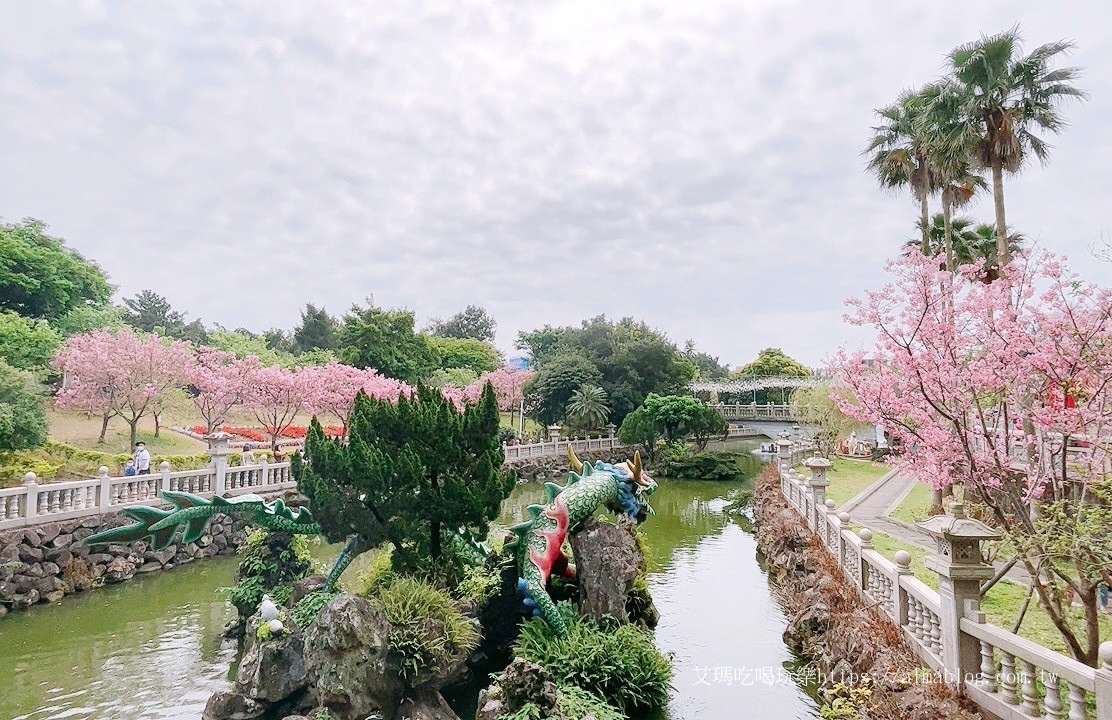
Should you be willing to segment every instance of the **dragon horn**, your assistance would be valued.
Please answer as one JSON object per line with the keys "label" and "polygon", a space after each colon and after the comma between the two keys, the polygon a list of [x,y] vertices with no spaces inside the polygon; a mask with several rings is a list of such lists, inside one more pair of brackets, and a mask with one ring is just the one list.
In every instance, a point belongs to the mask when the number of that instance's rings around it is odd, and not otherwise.
{"label": "dragon horn", "polygon": [[630,465],[631,477],[635,483],[644,487],[649,484],[642,479],[642,465],[639,450],[635,452],[634,459]]}
{"label": "dragon horn", "polygon": [[577,473],[582,473],[583,469],[583,465],[581,461],[580,462],[569,443],[567,450],[567,456],[572,469]]}

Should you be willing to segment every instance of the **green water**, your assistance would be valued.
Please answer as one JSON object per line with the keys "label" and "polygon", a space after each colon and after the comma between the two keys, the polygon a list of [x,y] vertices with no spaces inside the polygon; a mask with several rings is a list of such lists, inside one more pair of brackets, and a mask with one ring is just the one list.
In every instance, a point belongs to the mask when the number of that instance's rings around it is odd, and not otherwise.
{"label": "green water", "polygon": [[[236,644],[222,639],[221,630],[234,612],[218,589],[231,584],[237,560],[225,558],[206,561],[66,599],[63,603],[0,619],[0,719],[198,719],[211,691],[228,687],[228,672],[235,658]],[[669,709],[658,720],[724,720],[745,716],[770,720],[816,718],[815,703],[788,675],[794,659],[779,638],[786,624],[756,557],[755,540],[725,508],[751,484],[663,481],[651,501],[656,513],[644,525],[652,551],[650,586],[662,619],[656,634],[658,647],[675,655],[675,691]],[[506,502],[502,523],[522,518],[526,505],[544,500],[540,484],[520,485]],[[317,548],[314,555],[334,557],[332,549]]]}

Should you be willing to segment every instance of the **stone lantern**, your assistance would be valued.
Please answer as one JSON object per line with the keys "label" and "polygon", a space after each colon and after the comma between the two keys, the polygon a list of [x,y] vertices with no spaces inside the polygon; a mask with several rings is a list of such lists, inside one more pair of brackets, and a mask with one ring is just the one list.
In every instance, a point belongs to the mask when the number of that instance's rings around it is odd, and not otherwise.
{"label": "stone lantern", "polygon": [[609,423],[606,427],[608,431],[609,438],[614,439],[617,427],[614,423]]}
{"label": "stone lantern", "polygon": [[549,434],[549,438],[552,442],[557,443],[560,438],[561,426],[557,424],[553,424],[549,426],[548,425],[547,430]]}
{"label": "stone lantern", "polygon": [[204,437],[209,446],[208,452],[214,469],[214,475],[212,491],[217,495],[221,495],[225,489],[225,477],[228,464],[227,459],[230,453],[229,440],[234,436],[220,429]]}
{"label": "stone lantern", "polygon": [[777,441],[778,453],[778,459],[781,465],[791,468],[791,451],[792,443],[788,436],[788,432],[781,432]]}
{"label": "stone lantern", "polygon": [[[812,457],[802,463],[810,469],[811,476],[807,481],[812,494],[816,513],[820,512],[820,508],[825,505],[825,490],[829,484],[826,473],[834,465],[829,459],[821,457]],[[818,521],[816,517],[816,528]]]}
{"label": "stone lantern", "polygon": [[990,527],[966,514],[964,503],[953,503],[947,515],[938,515],[916,523],[935,539],[937,555],[927,556],[926,566],[938,574],[941,615],[940,624],[944,668],[956,677],[959,683],[979,672],[980,650],[978,639],[960,633],[960,621],[963,616],[980,608],[980,584],[996,575],[994,568],[983,560],[981,544],[985,541],[1000,539],[1000,535]]}

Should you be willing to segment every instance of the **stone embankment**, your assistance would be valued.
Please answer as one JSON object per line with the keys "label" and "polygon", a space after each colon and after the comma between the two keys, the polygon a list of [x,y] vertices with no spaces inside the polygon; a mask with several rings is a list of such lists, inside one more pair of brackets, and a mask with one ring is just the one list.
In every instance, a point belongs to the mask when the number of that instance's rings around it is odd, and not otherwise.
{"label": "stone embankment", "polygon": [[135,522],[119,513],[44,524],[0,533],[0,618],[12,610],[22,610],[39,603],[56,603],[66,595],[128,580],[138,574],[165,570],[203,558],[234,553],[245,536],[245,522],[222,515],[216,515],[198,542],[185,545],[176,543],[155,552],[145,541],[87,547],[80,542],[97,532]]}
{"label": "stone embankment", "polygon": [[[550,480],[557,477],[562,478],[568,471],[568,458],[564,455],[528,458],[513,461],[507,461],[506,468],[517,472],[519,482]],[[585,451],[577,454],[580,460],[594,462],[600,460],[610,463],[617,463],[631,459],[635,448],[618,448],[598,451]]]}
{"label": "stone embankment", "polygon": [[971,703],[959,695],[937,675],[923,669],[903,637],[901,630],[880,612],[864,605],[856,591],[845,579],[834,559],[784,498],[776,470],[770,467],[760,476],[754,501],[758,547],[767,560],[769,575],[778,589],[777,596],[789,619],[783,640],[798,653],[812,662],[821,688],[830,693],[838,683],[869,690],[852,697],[844,692],[840,696],[854,703],[857,718],[913,720],[973,720],[980,717]]}

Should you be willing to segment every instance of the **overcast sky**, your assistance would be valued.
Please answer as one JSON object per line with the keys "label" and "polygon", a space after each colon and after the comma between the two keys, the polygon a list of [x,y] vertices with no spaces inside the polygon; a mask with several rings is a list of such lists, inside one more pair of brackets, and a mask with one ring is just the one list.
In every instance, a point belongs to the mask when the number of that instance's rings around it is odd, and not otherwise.
{"label": "overcast sky", "polygon": [[[1070,259],[1093,281],[1112,282],[1112,265],[1094,261],[1086,246],[1112,233],[1112,14],[1106,2],[851,2],[695,1],[309,2],[59,2],[8,0],[0,8],[0,214],[7,222],[33,215],[105,269],[124,297],[150,287],[192,318],[247,328],[293,327],[306,300],[338,313],[370,294],[380,306],[413,308],[421,324],[472,303],[485,306],[499,322],[498,345],[509,351],[518,331],[600,315],[638,317],[737,366],[773,345],[815,366],[840,344],[860,345],[866,336],[842,324],[843,300],[883,281],[882,265],[914,231],[917,207],[909,197],[883,194],[864,170],[861,155],[876,108],[944,72],[944,54],[957,44],[1022,23],[1028,45],[1073,38],[1091,100],[1065,109],[1072,126],[1057,139],[1049,168],[1033,167],[1005,184],[1009,224]],[[972,210],[978,220],[992,220],[991,201]]]}

